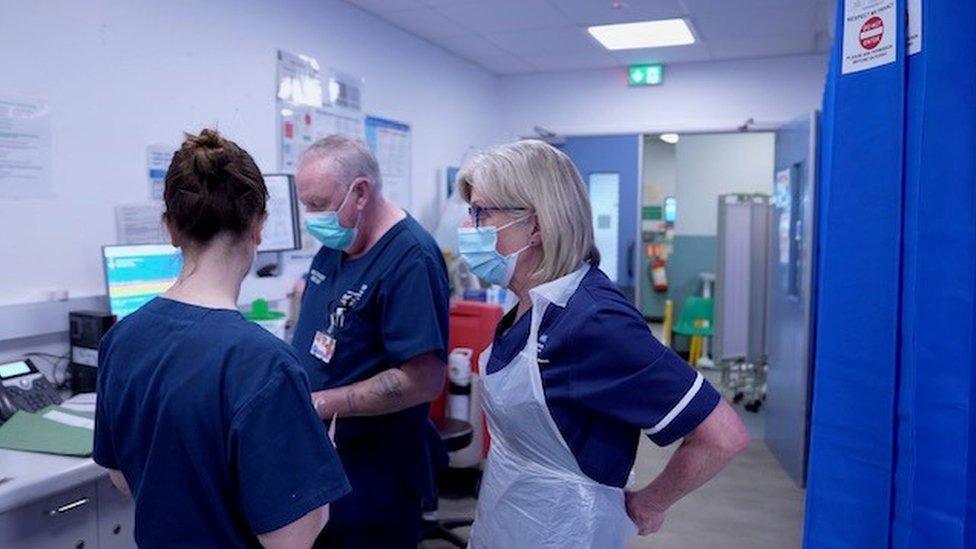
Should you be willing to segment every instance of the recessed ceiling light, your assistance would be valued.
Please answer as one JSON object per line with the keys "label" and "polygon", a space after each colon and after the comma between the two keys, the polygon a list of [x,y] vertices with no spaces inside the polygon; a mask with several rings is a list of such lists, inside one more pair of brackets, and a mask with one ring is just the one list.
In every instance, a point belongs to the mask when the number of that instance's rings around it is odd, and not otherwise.
{"label": "recessed ceiling light", "polygon": [[686,21],[680,18],[673,19],[593,26],[588,28],[588,32],[602,44],[607,50],[618,50],[663,47],[694,44],[695,39]]}
{"label": "recessed ceiling light", "polygon": [[659,136],[662,141],[669,144],[674,144],[678,143],[679,139],[679,134],[675,133],[664,133]]}

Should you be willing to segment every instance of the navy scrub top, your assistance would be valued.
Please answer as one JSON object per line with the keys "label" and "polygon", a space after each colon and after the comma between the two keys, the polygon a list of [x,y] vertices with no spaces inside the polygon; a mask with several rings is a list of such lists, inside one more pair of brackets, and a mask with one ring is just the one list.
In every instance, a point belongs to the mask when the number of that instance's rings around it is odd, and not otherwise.
{"label": "navy scrub top", "polygon": [[[433,352],[446,362],[450,294],[443,256],[435,241],[410,215],[393,225],[363,257],[351,259],[343,252],[322,247],[313,260],[302,300],[301,314],[295,330],[293,345],[308,375],[313,391],[344,386],[370,378],[386,370],[397,367],[419,355]],[[379,459],[376,454],[387,456],[389,472],[402,472],[416,489],[428,489],[430,481],[430,449],[426,442],[429,404],[422,404],[396,413],[378,416],[340,418],[336,428],[336,444],[343,460],[355,459],[356,454],[365,454],[363,459]],[[343,301],[346,305],[343,324],[334,329],[335,351],[328,364],[310,353],[316,331],[326,332],[330,324],[330,315]],[[351,478],[354,490],[368,490],[372,478]]]}
{"label": "navy scrub top", "polygon": [[235,311],[200,307],[158,297],[116,325],[102,340],[99,355],[98,393],[93,459],[101,466],[122,471],[135,498],[135,540],[140,547],[242,547],[258,545],[256,535],[279,529],[349,492],[350,487],[322,423],[311,405],[308,380],[291,348]]}
{"label": "navy scrub top", "polygon": [[[538,346],[542,385],[550,413],[583,472],[595,481],[617,487],[625,487],[635,459],[640,433],[644,431],[656,445],[664,446],[682,438],[696,428],[719,403],[720,394],[682,359],[654,338],[642,316],[626,299],[601,270],[591,267],[564,308],[550,303],[539,328]],[[528,338],[530,313],[515,320],[516,308],[504,317],[497,330],[487,368],[488,375],[505,367],[525,346]]]}

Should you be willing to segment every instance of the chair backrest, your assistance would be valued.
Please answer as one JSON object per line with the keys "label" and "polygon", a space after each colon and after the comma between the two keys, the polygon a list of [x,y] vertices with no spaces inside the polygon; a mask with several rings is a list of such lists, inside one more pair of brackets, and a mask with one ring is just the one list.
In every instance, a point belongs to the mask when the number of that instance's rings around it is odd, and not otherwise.
{"label": "chair backrest", "polygon": [[679,322],[680,325],[694,326],[696,320],[707,320],[709,326],[713,324],[714,304],[713,298],[706,298],[695,296],[689,296],[685,301],[681,311]]}

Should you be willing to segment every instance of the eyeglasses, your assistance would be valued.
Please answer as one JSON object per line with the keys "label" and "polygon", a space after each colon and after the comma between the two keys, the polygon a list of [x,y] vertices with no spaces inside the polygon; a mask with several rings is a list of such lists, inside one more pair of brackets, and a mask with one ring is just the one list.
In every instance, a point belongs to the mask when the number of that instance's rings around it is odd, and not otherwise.
{"label": "eyeglasses", "polygon": [[501,211],[528,211],[528,208],[520,207],[486,207],[471,205],[468,209],[468,214],[473,221],[476,228],[480,227],[484,214]]}

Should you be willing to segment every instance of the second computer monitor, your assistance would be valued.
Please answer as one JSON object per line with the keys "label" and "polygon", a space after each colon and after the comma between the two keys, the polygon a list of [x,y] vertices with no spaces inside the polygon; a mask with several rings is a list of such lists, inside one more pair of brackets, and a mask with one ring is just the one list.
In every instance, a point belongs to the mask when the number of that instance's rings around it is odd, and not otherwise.
{"label": "second computer monitor", "polygon": [[298,202],[293,176],[289,174],[264,174],[265,183],[268,190],[267,211],[268,215],[262,233],[262,242],[257,251],[262,252],[274,252],[294,250],[301,248]]}
{"label": "second computer monitor", "polygon": [[103,247],[103,262],[111,313],[116,315],[120,319],[130,314],[152,299],[166,291],[177,279],[181,271],[183,263],[182,255],[179,249],[169,245],[153,244],[149,245],[120,245]]}

